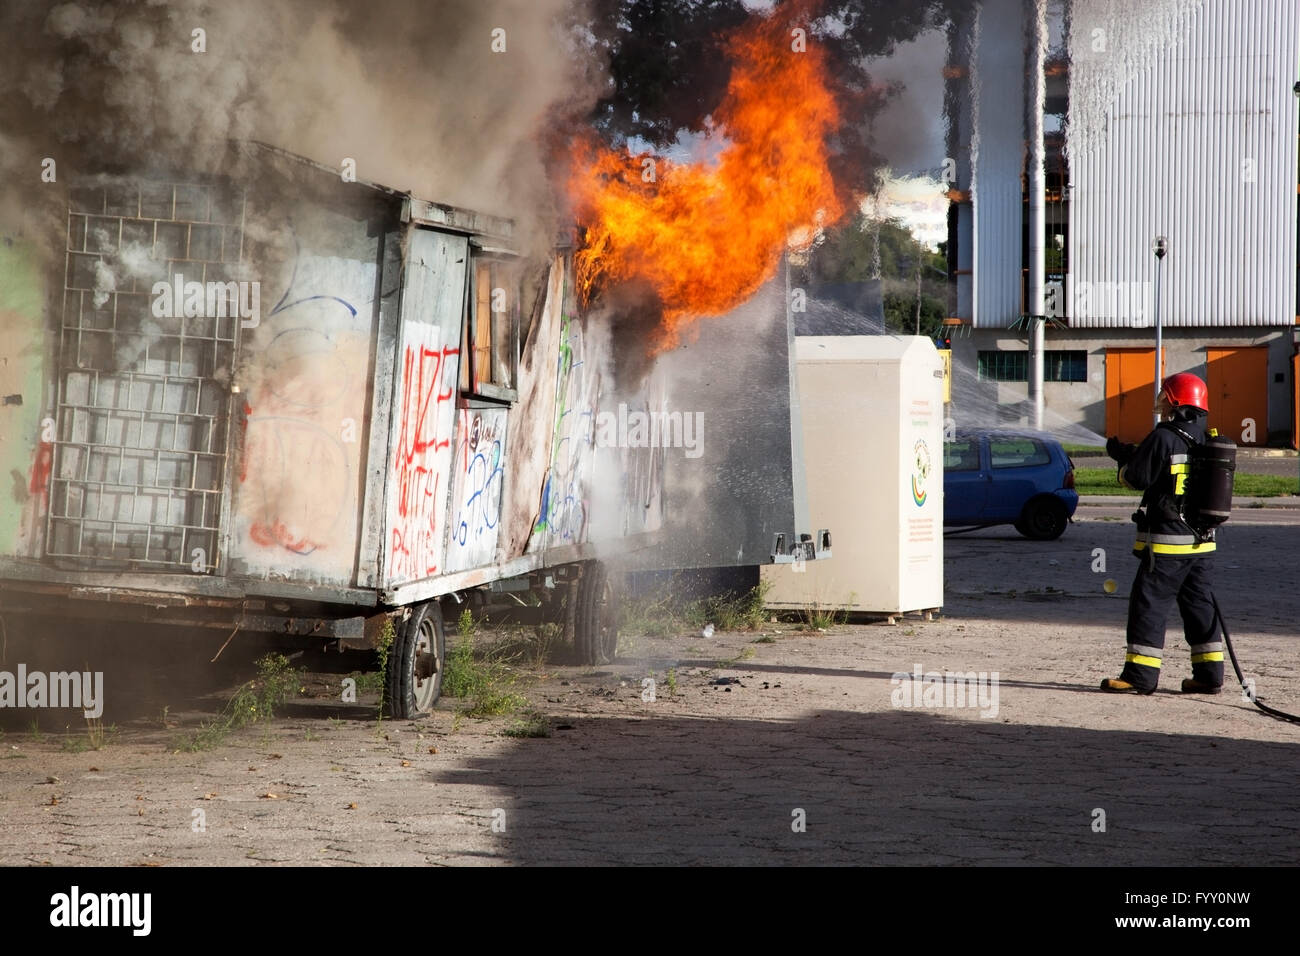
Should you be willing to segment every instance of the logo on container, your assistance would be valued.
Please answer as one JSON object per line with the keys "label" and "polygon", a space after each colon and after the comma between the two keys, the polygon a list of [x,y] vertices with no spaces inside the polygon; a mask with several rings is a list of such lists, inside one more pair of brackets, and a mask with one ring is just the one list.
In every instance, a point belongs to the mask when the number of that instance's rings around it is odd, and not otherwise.
{"label": "logo on container", "polygon": [[928,491],[926,487],[927,480],[931,472],[931,458],[927,443],[922,438],[915,443],[913,451],[913,463],[914,467],[911,478],[912,497],[916,505],[920,507],[924,505],[928,497]]}

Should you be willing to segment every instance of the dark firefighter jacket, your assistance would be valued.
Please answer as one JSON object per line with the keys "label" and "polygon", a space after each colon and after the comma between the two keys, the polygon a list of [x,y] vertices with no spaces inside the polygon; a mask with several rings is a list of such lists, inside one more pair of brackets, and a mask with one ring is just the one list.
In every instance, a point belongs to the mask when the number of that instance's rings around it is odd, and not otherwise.
{"label": "dark firefighter jacket", "polygon": [[[1140,511],[1133,515],[1138,529],[1133,553],[1145,557],[1150,551],[1157,555],[1192,557],[1215,551],[1213,529],[1200,536],[1181,518],[1181,508],[1190,475],[1189,452],[1192,446],[1206,441],[1205,413],[1197,409],[1181,408],[1175,410],[1173,420],[1161,423],[1147,436],[1120,470],[1120,479],[1134,489],[1143,491]],[[1181,432],[1191,437],[1191,442],[1181,436]]]}

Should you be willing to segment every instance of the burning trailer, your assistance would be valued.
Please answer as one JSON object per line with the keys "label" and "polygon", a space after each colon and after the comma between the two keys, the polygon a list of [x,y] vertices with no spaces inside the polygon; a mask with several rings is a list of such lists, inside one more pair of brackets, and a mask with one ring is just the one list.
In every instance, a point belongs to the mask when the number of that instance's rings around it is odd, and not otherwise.
{"label": "burning trailer", "polygon": [[592,304],[576,294],[575,250],[562,244],[540,260],[523,255],[511,221],[359,182],[268,146],[235,146],[231,177],[111,177],[71,187],[55,253],[8,238],[0,252],[0,465],[13,482],[0,518],[0,616],[136,621],[370,648],[393,623],[387,699],[398,717],[428,712],[439,698],[445,657],[444,606],[491,602],[508,592],[531,592],[539,613],[565,623],[583,662],[604,663],[617,653],[617,589],[625,571],[795,562],[828,555],[829,535],[808,530],[785,274],[780,270],[732,311],[699,324],[686,342],[670,349],[649,343],[635,306]]}

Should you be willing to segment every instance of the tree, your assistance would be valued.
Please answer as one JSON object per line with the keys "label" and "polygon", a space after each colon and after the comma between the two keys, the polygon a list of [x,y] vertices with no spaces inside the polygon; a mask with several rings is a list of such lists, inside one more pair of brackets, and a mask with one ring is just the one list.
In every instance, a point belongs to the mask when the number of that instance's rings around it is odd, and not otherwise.
{"label": "tree", "polygon": [[[731,71],[722,53],[724,37],[751,17],[761,15],[747,9],[740,0],[593,0],[586,28],[608,55],[612,89],[594,108],[591,122],[612,143],[619,146],[636,137],[662,149],[674,143],[681,131],[700,133],[724,94]],[[893,91],[871,82],[866,59],[889,54],[897,43],[914,39],[919,34],[946,21],[948,0],[865,4],[860,0],[828,0],[820,5],[803,0],[788,0],[778,4],[775,14],[808,25],[808,41],[822,44],[827,51],[835,94],[844,115],[856,118],[838,133],[833,169],[837,182],[868,183],[881,161],[869,142],[869,121]]]}
{"label": "tree", "polygon": [[917,331],[917,276],[920,272],[920,334],[932,337],[938,332],[947,313],[948,280],[945,254],[925,248],[900,221],[893,219],[873,220],[860,211],[850,222],[827,230],[822,239],[811,251],[802,270],[802,281],[839,282],[859,282],[880,279],[886,327],[909,335]]}

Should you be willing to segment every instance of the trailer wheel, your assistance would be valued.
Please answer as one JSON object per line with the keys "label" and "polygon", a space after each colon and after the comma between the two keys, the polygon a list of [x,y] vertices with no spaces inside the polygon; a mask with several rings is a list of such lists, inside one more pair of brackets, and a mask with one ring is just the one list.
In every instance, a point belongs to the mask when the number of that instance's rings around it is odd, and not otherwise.
{"label": "trailer wheel", "polygon": [[617,593],[604,562],[593,561],[587,563],[580,579],[571,593],[573,600],[572,622],[575,646],[580,662],[587,665],[608,664],[616,658],[618,639],[618,610]]}
{"label": "trailer wheel", "polygon": [[391,716],[400,719],[410,719],[431,712],[440,696],[445,665],[445,632],[439,603],[435,600],[414,608],[408,620],[402,625],[389,653],[386,680],[386,704]]}

